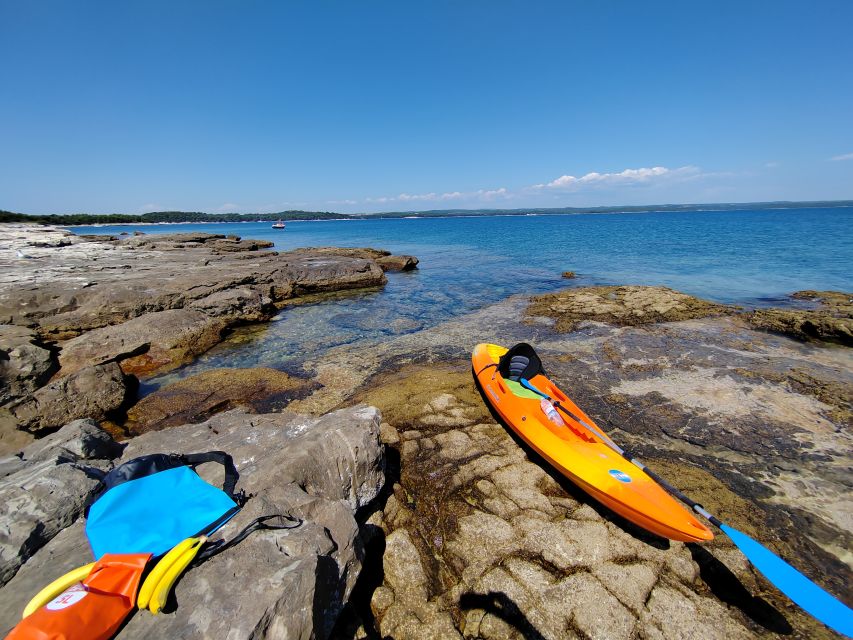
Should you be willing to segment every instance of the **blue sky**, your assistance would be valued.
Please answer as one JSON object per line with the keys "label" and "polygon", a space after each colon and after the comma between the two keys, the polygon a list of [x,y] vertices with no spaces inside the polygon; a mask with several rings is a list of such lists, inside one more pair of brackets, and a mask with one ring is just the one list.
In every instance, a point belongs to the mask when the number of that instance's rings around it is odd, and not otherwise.
{"label": "blue sky", "polygon": [[853,198],[853,4],[847,0],[812,2],[534,2],[530,1],[330,2],[49,2],[0,0],[0,208],[31,213],[142,212],[149,210],[272,211],[291,209],[362,211]]}

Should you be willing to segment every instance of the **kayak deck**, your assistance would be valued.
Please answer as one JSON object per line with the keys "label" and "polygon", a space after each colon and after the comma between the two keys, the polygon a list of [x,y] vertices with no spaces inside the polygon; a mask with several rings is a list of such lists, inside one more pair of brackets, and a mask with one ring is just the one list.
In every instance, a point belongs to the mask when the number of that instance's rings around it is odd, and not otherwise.
{"label": "kayak deck", "polygon": [[[507,349],[494,344],[478,344],[472,355],[472,364],[478,381],[490,405],[521,438],[563,475],[613,511],[648,531],[669,539],[687,542],[707,541],[713,538],[712,532],[640,469],[618,454],[581,423],[562,413],[563,425],[559,425],[548,418],[540,405],[541,397],[502,376],[495,366]],[[528,381],[535,387],[555,399],[577,417],[603,431],[555,385],[540,373]]]}

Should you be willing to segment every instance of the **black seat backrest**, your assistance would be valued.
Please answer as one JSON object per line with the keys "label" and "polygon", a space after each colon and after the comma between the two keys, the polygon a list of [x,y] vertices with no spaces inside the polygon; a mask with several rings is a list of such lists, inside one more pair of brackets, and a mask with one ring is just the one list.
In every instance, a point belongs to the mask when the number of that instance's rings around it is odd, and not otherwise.
{"label": "black seat backrest", "polygon": [[514,381],[518,381],[521,377],[528,380],[537,375],[545,373],[541,361],[532,346],[526,343],[519,343],[509,349],[500,359],[498,366],[498,370],[504,378]]}

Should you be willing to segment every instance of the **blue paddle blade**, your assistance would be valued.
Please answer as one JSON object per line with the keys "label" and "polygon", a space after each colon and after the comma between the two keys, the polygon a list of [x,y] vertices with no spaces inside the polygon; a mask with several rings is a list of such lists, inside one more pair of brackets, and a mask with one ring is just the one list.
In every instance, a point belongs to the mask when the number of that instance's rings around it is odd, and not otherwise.
{"label": "blue paddle blade", "polygon": [[849,637],[853,637],[853,611],[765,547],[743,533],[723,523],[720,528],[724,531],[757,569],[782,592],[809,614],[837,632]]}

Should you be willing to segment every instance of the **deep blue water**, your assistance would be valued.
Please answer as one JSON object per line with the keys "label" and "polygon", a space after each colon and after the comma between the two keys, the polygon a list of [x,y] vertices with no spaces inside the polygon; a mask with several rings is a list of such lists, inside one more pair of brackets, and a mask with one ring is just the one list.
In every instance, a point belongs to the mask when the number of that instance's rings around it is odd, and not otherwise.
{"label": "deep blue water", "polygon": [[[289,222],[285,231],[272,230],[269,223],[202,224],[77,227],[75,233],[117,233],[138,229],[147,233],[201,231],[272,240],[280,251],[303,246],[366,246],[417,256],[421,261],[417,272],[389,275],[389,283],[382,291],[368,294],[346,294],[318,304],[284,309],[277,323],[237,334],[236,339],[213,350],[183,374],[212,366],[248,366],[260,364],[287,369],[297,365],[303,353],[317,353],[335,345],[356,343],[430,326],[517,293],[539,293],[573,285],[610,284],[663,285],[711,300],[749,305],[782,304],[787,293],[804,289],[853,290],[853,208],[746,210],[714,212],[609,214]],[[560,277],[564,270],[574,270],[579,277],[571,282]]]}

